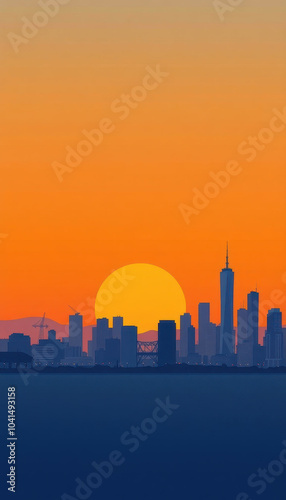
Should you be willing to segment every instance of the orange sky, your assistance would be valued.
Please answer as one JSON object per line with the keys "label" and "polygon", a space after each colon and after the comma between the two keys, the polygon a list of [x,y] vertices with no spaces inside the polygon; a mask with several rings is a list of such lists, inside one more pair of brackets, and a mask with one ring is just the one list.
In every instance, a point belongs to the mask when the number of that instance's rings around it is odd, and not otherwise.
{"label": "orange sky", "polygon": [[[185,293],[188,309],[196,318],[198,301],[211,301],[212,321],[219,322],[219,271],[224,264],[225,242],[229,240],[231,265],[235,273],[235,307],[241,307],[248,291],[258,286],[262,300],[269,300],[274,289],[280,289],[285,296],[271,304],[286,311],[285,251],[286,247],[285,216],[286,185],[285,168],[285,131],[276,134],[251,163],[238,153],[238,146],[268,126],[274,115],[273,108],[282,111],[286,104],[285,92],[286,72],[285,0],[246,0],[221,22],[210,0],[74,0],[60,7],[58,14],[15,53],[7,37],[7,33],[21,34],[23,15],[29,19],[41,9],[35,0],[27,0],[17,7],[8,0],[2,0],[4,21],[0,41],[1,66],[4,70],[1,79],[1,219],[0,233],[8,235],[0,244],[0,267],[1,319],[46,315],[65,324],[70,313],[67,304],[77,307],[95,296],[100,285],[113,270],[138,261],[163,267],[176,278]],[[75,148],[83,138],[82,129],[95,129],[104,117],[111,119],[114,129],[72,173],[63,175],[63,182],[59,182],[51,166],[54,161],[64,163],[67,145]],[[237,160],[242,171],[197,215],[192,215],[187,225],[179,209],[182,204],[192,206],[193,188],[203,190],[210,179],[209,172],[223,171],[230,160]],[[142,83],[148,66],[154,69],[158,63],[169,75],[123,120],[111,110],[111,103]]]}

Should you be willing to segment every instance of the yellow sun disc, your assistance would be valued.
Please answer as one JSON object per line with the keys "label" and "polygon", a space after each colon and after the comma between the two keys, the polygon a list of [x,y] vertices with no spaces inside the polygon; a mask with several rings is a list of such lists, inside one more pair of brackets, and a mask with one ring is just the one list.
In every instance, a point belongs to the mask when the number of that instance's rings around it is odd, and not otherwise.
{"label": "yellow sun disc", "polygon": [[123,316],[125,325],[133,325],[138,326],[138,332],[141,333],[151,330],[157,330],[159,320],[175,320],[178,328],[179,326],[180,315],[186,313],[186,302],[184,294],[180,286],[174,277],[163,269],[154,265],[146,264],[132,264],[123,267],[111,273],[109,277],[103,282],[97,294],[95,304],[95,312],[96,318],[101,318],[106,317],[111,321],[114,316]]}

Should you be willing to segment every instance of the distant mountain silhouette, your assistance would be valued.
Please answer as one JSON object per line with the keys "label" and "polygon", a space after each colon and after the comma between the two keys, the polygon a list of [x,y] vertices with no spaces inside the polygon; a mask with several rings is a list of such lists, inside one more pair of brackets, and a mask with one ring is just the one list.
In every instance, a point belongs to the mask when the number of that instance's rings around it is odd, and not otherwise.
{"label": "distant mountain silhouette", "polygon": [[[41,319],[40,317],[31,317],[29,318],[24,318],[12,320],[0,320],[0,338],[8,338],[13,333],[23,333],[31,336],[32,343],[38,343],[39,330],[34,328],[31,326]],[[68,325],[63,325],[51,319],[46,318],[45,323],[50,327],[45,330],[45,338],[47,338],[47,333],[49,329],[54,329],[57,333],[57,338],[61,339],[64,337],[68,337]],[[149,342],[157,340],[157,331],[152,330],[139,334],[137,340]],[[88,326],[84,326],[83,333],[83,347],[86,352],[87,350],[87,343],[92,337],[92,325]],[[259,340],[262,345],[263,339],[265,332],[265,327],[259,327]],[[177,330],[177,339],[179,339],[179,330]]]}
{"label": "distant mountain silhouette", "polygon": [[[32,344],[37,343],[39,336],[39,329],[33,328],[34,324],[42,318],[38,317],[30,317],[28,318],[23,318],[11,320],[0,320],[0,338],[8,338],[13,333],[23,333],[30,336]],[[45,323],[48,327],[45,331],[45,338],[47,338],[49,329],[54,329],[57,333],[57,338],[61,339],[64,337],[68,337],[68,325],[63,325],[51,319],[46,318]],[[157,331],[151,330],[138,335],[138,340],[145,341],[153,341],[157,340]],[[85,351],[87,351],[87,343],[92,337],[92,325],[88,326],[85,326],[83,330],[83,346]]]}
{"label": "distant mountain silhouette", "polygon": [[[12,320],[0,320],[0,338],[8,338],[10,334],[15,333],[23,333],[31,336],[32,343],[37,343],[39,334],[39,329],[33,328],[33,324],[34,324],[42,318],[36,317],[31,317],[29,318],[23,318]],[[62,325],[55,321],[47,318],[46,317],[45,322],[49,327],[45,330],[45,338],[47,338],[47,333],[50,328],[56,330],[58,338],[60,338],[68,336],[68,325]]]}
{"label": "distant mountain silhouette", "polygon": [[[38,317],[30,317],[28,318],[23,318],[12,320],[0,320],[0,338],[7,338],[13,333],[22,333],[31,336],[31,344],[38,343],[39,333],[39,329],[33,328],[34,324],[42,318]],[[57,334],[57,338],[61,339],[64,337],[68,337],[69,330],[67,325],[63,325],[51,319],[47,318],[46,317],[45,322],[48,326],[45,330],[44,334],[46,339],[48,336],[48,330],[52,329],[56,330]],[[85,326],[83,332],[83,344],[84,350],[87,350],[87,341],[91,339],[92,335],[92,326]]]}
{"label": "distant mountain silhouette", "polygon": [[151,330],[146,332],[138,335],[138,340],[141,341],[149,342],[157,340],[158,332],[154,330]]}

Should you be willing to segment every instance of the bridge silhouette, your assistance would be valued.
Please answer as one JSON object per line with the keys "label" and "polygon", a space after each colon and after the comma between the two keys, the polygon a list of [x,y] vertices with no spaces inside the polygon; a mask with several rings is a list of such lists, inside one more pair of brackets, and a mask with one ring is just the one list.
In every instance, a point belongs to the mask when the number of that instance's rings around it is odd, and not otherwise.
{"label": "bridge silhouette", "polygon": [[152,365],[158,365],[158,341],[147,342],[139,341],[137,343],[137,366],[144,366],[146,361],[148,362],[149,366],[151,361]]}

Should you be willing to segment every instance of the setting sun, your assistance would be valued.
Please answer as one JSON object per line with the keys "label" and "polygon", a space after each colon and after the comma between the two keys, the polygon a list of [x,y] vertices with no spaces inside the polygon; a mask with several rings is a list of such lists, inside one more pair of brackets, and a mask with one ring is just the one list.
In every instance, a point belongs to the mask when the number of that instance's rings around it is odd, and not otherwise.
{"label": "setting sun", "polygon": [[123,316],[125,325],[134,325],[138,326],[138,332],[143,333],[149,330],[156,330],[159,320],[164,319],[175,320],[178,326],[181,313],[182,315],[186,310],[186,303],[184,294],[180,286],[173,276],[163,269],[157,266],[148,264],[131,264],[123,267],[113,272],[102,284],[96,296],[95,309],[96,318],[105,317],[111,320],[115,316]]}

